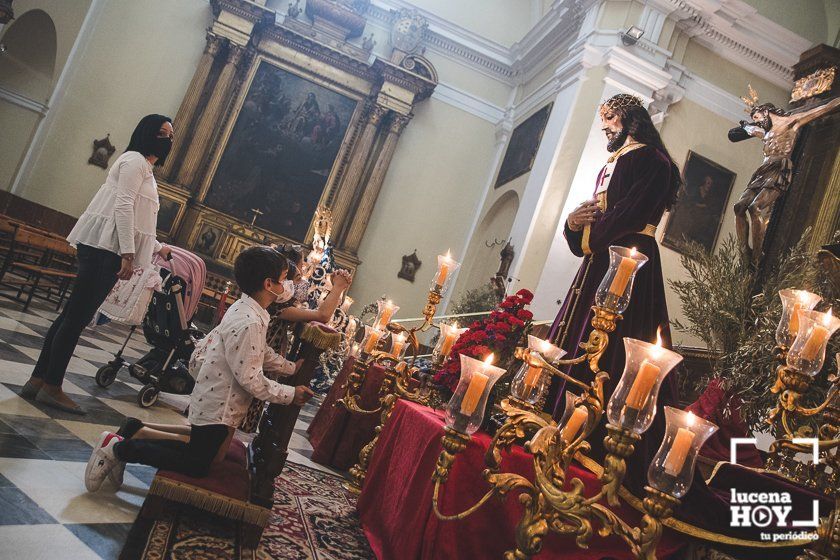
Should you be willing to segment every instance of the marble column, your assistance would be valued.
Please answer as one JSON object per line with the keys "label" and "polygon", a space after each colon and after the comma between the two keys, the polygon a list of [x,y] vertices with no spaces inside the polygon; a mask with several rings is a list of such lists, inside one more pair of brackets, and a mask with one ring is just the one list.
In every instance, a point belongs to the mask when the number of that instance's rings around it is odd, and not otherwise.
{"label": "marble column", "polygon": [[374,164],[361,197],[358,201],[358,205],[352,222],[349,227],[343,246],[348,250],[355,253],[358,249],[365,231],[374,206],[396,148],[400,135],[411,117],[403,115],[394,114],[389,124],[388,132],[382,147]]}
{"label": "marble column", "polygon": [[335,224],[346,231],[345,221],[349,215],[350,207],[356,192],[359,191],[359,182],[367,166],[368,156],[374,143],[379,125],[389,110],[377,104],[372,104],[367,110],[363,118],[365,119],[364,128],[353,150],[350,163],[341,184],[338,189],[332,205],[333,215]]}
{"label": "marble column", "polygon": [[245,52],[245,47],[231,43],[228,47],[227,58],[214,87],[212,93],[202,114],[198,116],[195,125],[195,130],[177,175],[176,183],[190,189],[197,185],[201,169],[206,160],[214,135],[218,132],[223,114],[228,102],[228,98],[237,70]]}
{"label": "marble column", "polygon": [[215,58],[223,44],[223,39],[212,33],[208,33],[206,46],[197,68],[182,101],[175,119],[176,134],[173,146],[162,171],[162,177],[168,178],[173,175],[185,149],[189,144],[190,135],[186,132],[194,126],[195,114],[200,99],[206,87]]}

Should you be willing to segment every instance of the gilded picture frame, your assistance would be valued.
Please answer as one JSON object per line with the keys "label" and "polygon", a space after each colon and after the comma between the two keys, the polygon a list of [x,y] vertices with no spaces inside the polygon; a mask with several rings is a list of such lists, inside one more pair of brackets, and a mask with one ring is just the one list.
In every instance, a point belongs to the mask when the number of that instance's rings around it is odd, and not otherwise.
{"label": "gilded picture frame", "polygon": [[[208,194],[213,186],[234,133],[254,82],[264,65],[310,83],[314,86],[352,101],[355,105],[347,120],[347,125],[343,129],[342,137],[318,198],[308,201],[312,211],[310,215],[306,216],[305,234],[292,237],[275,228],[265,227],[267,218],[260,215],[254,225],[272,235],[295,242],[305,242],[313,234],[314,209],[336,196],[336,190],[341,188],[339,171],[346,159],[356,132],[363,105],[364,93],[325,77],[311,73],[277,59],[260,54],[254,58],[226,123],[217,148],[210,163],[207,175],[198,194],[197,201],[201,206],[222,214],[234,222],[243,222],[243,216],[232,215],[223,205],[214,204],[211,196],[208,200]],[[300,232],[304,228],[299,228],[295,231]]]}
{"label": "gilded picture frame", "polygon": [[736,173],[707,158],[689,150],[683,169],[683,182],[677,202],[668,215],[661,244],[681,254],[685,253],[688,242],[699,243],[708,253],[713,251],[722,225],[726,209],[736,177]]}

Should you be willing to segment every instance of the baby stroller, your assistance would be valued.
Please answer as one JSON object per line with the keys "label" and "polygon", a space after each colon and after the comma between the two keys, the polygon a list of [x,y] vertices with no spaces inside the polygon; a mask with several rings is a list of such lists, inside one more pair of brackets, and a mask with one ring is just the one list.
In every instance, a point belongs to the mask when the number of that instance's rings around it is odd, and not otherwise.
{"label": "baby stroller", "polygon": [[138,325],[133,325],[125,342],[113,359],[98,370],[95,377],[98,385],[104,388],[110,386],[123,366],[127,364],[130,375],[144,384],[137,396],[137,403],[144,408],[150,407],[156,402],[160,392],[184,395],[192,393],[195,382],[188,370],[187,364],[194,349],[195,341],[205,335],[189,322],[196,309],[204,287],[206,269],[203,261],[188,251],[172,246],[172,255],[168,262],[155,261],[161,268],[161,288],[153,293],[142,321],[142,327],[145,338],[153,348],[133,364],[129,364],[121,355]]}

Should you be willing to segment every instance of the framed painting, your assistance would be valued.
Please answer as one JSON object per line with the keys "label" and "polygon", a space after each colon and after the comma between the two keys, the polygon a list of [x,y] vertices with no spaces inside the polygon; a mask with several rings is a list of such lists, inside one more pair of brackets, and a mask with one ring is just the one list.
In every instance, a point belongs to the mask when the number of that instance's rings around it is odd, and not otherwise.
{"label": "framed painting", "polygon": [[533,165],[553,104],[549,103],[526,119],[514,129],[507,147],[494,188],[497,188],[530,171]]}
{"label": "framed painting", "polygon": [[254,74],[204,200],[207,206],[244,221],[256,220],[256,225],[286,238],[303,242],[327,183],[334,163],[358,103],[352,98],[265,61],[261,61]]}
{"label": "framed painting", "polygon": [[670,212],[663,235],[661,244],[683,254],[689,242],[700,244],[707,252],[711,252],[714,248],[736,174],[720,165],[690,150],[683,171],[684,183],[677,202]]}
{"label": "framed painting", "polygon": [[157,219],[157,230],[163,233],[167,236],[171,236],[173,227],[178,217],[183,205],[178,201],[161,196],[159,196],[159,207]]}
{"label": "framed painting", "polygon": [[192,247],[195,252],[211,257],[213,257],[223,237],[225,232],[223,228],[217,225],[209,223],[202,223],[199,230]]}

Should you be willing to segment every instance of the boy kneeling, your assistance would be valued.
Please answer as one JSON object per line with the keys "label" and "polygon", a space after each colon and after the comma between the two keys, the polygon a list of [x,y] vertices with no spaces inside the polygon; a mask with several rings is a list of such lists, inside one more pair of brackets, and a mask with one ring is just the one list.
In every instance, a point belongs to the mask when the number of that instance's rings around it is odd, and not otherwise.
{"label": "boy kneeling", "polygon": [[263,371],[291,376],[300,366],[281,357],[265,344],[269,316],[265,308],[283,295],[283,282],[288,270],[288,261],[274,249],[267,247],[252,247],[241,252],[234,264],[235,279],[243,294],[227,311],[219,325],[197,344],[189,368],[196,378],[189,409],[189,426],[145,424],[134,418],[127,419],[117,433],[103,432],[89,460],[85,474],[85,482],[88,492],[98,491],[108,477],[118,489],[122,483],[125,463],[139,463],[196,477],[206,476],[213,462],[225,456],[236,427],[240,424],[253,397],[273,403],[301,406],[314,394],[307,386],[293,387],[282,385],[265,377]]}

